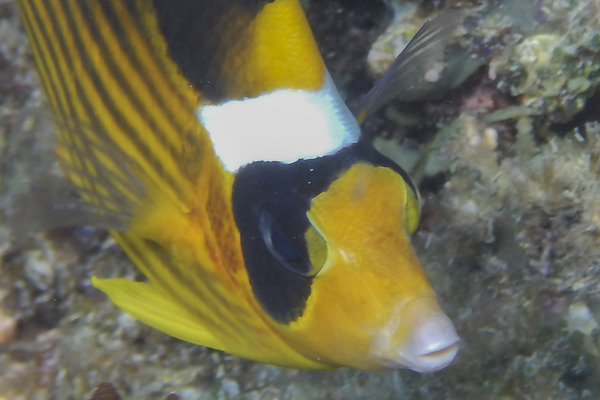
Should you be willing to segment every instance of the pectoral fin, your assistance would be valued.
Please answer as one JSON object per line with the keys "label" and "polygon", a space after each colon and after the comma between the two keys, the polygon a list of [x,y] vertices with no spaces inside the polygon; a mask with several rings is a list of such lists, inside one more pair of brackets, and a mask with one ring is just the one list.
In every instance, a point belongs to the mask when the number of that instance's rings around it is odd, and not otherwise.
{"label": "pectoral fin", "polygon": [[179,305],[168,298],[166,294],[151,284],[121,279],[100,279],[94,276],[91,281],[93,286],[105,293],[120,309],[135,318],[167,334],[186,341],[218,349],[222,348],[221,344],[202,325],[198,324],[193,315]]}
{"label": "pectoral fin", "polygon": [[[453,34],[462,23],[465,17],[462,12],[450,9],[442,13],[432,20],[427,21],[420,29],[390,66],[386,72],[364,98],[357,114],[357,120],[361,123],[369,116],[391,101],[396,98],[406,102],[423,100],[429,97],[441,83],[437,82],[429,82],[425,75],[427,71],[437,64],[443,67],[440,73],[443,79],[449,80],[448,57],[444,52],[454,38]],[[480,64],[469,63],[469,69],[472,73]],[[468,53],[462,53],[466,64],[468,57]],[[461,79],[465,79],[467,75]]]}

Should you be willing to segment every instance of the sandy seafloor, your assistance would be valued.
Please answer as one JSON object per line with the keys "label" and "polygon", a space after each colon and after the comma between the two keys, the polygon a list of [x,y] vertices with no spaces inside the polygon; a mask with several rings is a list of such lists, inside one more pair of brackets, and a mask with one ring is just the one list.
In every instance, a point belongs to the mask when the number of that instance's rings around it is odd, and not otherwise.
{"label": "sandy seafloor", "polygon": [[[0,1],[0,207],[0,400],[41,399],[87,400],[98,383],[112,381],[124,399],[162,399],[173,390],[184,399],[382,399],[600,399],[600,157],[600,0],[463,2],[458,7],[473,12],[465,41],[484,64],[459,86],[435,99],[404,106],[390,105],[365,123],[365,132],[389,149],[418,180],[423,199],[423,219],[413,241],[442,305],[456,325],[462,339],[460,353],[447,369],[429,375],[409,371],[369,372],[347,369],[322,372],[298,371],[254,363],[168,337],[124,315],[90,284],[91,275],[142,278],[106,232],[89,228],[69,228],[17,235],[10,227],[29,229],[36,220],[49,227],[57,218],[35,214],[34,208],[55,196],[39,182],[51,181],[56,167],[52,152],[52,126],[33,70],[31,57],[12,2],[4,0]],[[393,56],[385,53],[404,40],[397,34],[413,34],[424,18],[444,2],[395,2],[395,15],[378,0],[307,1],[309,18],[332,75],[351,104],[373,84],[366,59],[373,42],[379,38],[369,61],[372,69],[384,68]],[[393,15],[397,22],[384,35]]]}

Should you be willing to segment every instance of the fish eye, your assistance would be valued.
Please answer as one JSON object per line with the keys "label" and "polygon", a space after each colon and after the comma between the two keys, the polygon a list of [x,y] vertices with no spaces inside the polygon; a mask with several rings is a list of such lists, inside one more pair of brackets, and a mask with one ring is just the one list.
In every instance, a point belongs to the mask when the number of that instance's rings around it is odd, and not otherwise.
{"label": "fish eye", "polygon": [[279,264],[292,273],[306,277],[313,277],[318,271],[313,266],[310,260],[306,240],[302,232],[295,232],[291,229],[286,229],[276,221],[274,217],[269,211],[263,210],[260,215],[259,220],[259,229],[263,240],[269,252],[279,263]]}

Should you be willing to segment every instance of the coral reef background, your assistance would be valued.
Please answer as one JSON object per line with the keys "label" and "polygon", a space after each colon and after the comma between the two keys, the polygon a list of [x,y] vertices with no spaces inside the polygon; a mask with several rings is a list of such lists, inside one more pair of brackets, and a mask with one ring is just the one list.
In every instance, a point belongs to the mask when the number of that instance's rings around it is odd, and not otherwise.
{"label": "coral reef background", "polygon": [[333,77],[350,104],[356,104],[426,18],[451,5],[466,12],[464,44],[478,64],[472,66],[467,80],[429,100],[391,104],[365,122],[364,129],[385,153],[397,159],[417,180],[423,197],[423,219],[413,242],[444,307],[462,338],[461,351],[452,365],[440,372],[426,376],[408,371],[373,373],[347,369],[325,372],[296,371],[258,364],[170,338],[141,324],[116,309],[88,280],[94,275],[142,278],[105,231],[86,228],[53,229],[27,234],[38,225],[52,228],[61,222],[33,210],[47,210],[47,202],[65,187],[40,184],[61,180],[52,152],[52,127],[13,2],[0,0],[0,399],[89,399],[97,384],[110,380],[125,399],[162,399],[173,390],[183,399],[517,399],[600,399],[600,89],[600,0],[509,1],[393,1],[361,0],[304,1],[314,32]]}

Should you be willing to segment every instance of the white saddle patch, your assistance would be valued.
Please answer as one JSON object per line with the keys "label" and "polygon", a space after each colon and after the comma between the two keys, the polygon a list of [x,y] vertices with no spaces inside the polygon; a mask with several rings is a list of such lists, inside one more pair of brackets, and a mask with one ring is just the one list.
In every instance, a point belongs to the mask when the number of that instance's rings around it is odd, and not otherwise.
{"label": "white saddle patch", "polygon": [[356,142],[360,134],[360,129],[354,117],[341,98],[328,73],[322,89],[315,91],[282,89],[267,93],[255,98],[227,101],[218,105],[207,105],[197,108],[197,116],[213,142],[214,150],[226,169],[231,172],[236,172],[240,167],[255,161],[275,161],[291,163],[301,159],[309,159],[331,154],[348,145]]}

